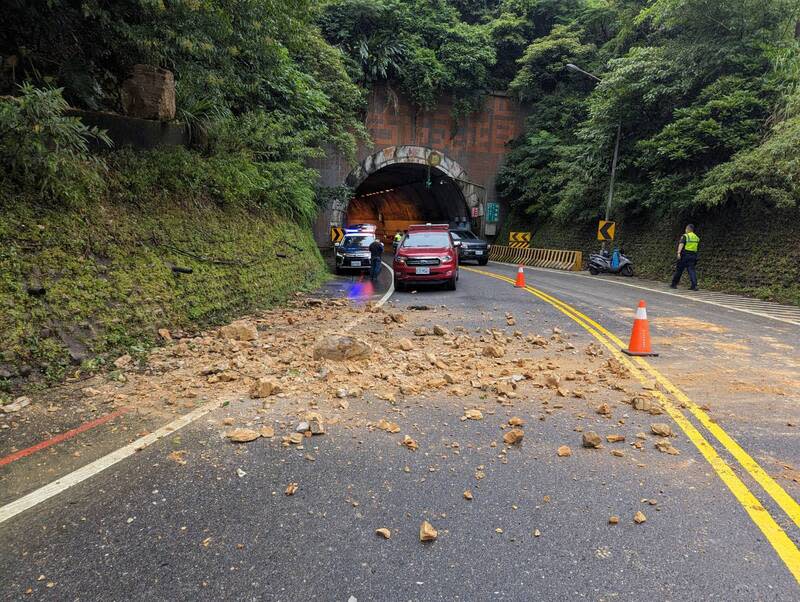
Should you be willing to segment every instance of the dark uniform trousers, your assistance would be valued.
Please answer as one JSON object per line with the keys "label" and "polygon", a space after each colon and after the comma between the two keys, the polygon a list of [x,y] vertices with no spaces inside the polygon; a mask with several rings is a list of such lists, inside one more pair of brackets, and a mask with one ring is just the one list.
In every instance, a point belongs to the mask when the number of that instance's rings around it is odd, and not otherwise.
{"label": "dark uniform trousers", "polygon": [[697,278],[696,271],[697,253],[684,250],[681,252],[681,257],[678,261],[671,285],[673,287],[677,287],[685,269],[688,273],[692,288],[697,288]]}

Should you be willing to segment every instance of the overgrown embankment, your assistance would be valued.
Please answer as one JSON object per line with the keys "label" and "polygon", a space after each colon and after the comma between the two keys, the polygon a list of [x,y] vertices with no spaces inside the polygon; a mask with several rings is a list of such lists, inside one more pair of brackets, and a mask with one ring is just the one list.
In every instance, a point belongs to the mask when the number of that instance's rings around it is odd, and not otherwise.
{"label": "overgrown embankment", "polygon": [[148,182],[134,199],[122,194],[123,175],[111,169],[109,193],[98,199],[70,208],[32,203],[30,199],[10,198],[0,199],[0,371],[0,386],[10,388],[19,375],[57,380],[81,368],[84,372],[100,368],[106,360],[121,353],[142,350],[158,341],[158,328],[194,330],[220,322],[238,314],[272,306],[297,291],[314,287],[324,279],[326,271],[309,229],[300,222],[266,211],[213,203],[203,188],[193,191],[188,185],[179,192],[161,188],[156,181]]}
{"label": "overgrown embankment", "polygon": [[[800,222],[800,208],[768,210],[738,207],[731,204],[719,209],[666,219],[627,219],[617,224],[617,240],[613,245],[622,247],[634,262],[636,274],[646,278],[668,279],[674,268],[677,243],[686,223],[694,223],[701,238],[698,272],[702,288],[741,293],[759,298],[800,305],[800,233],[797,226]],[[580,249],[586,257],[601,247],[596,238],[596,224],[567,224],[551,221],[540,224],[515,224],[510,230],[533,231],[533,247]]]}

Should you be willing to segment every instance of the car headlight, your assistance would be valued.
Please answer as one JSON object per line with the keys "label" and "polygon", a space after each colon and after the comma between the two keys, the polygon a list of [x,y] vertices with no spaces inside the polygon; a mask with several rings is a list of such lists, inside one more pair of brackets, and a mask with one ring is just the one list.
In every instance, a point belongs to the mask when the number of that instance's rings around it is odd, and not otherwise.
{"label": "car headlight", "polygon": [[406,262],[406,258],[401,256],[396,256],[395,259],[396,262],[401,264],[405,264]]}
{"label": "car headlight", "polygon": [[448,254],[440,257],[439,258],[441,262],[449,262],[453,260],[452,256]]}
{"label": "car headlight", "polygon": [[486,250],[489,251],[491,247],[490,243],[488,246],[487,244]]}

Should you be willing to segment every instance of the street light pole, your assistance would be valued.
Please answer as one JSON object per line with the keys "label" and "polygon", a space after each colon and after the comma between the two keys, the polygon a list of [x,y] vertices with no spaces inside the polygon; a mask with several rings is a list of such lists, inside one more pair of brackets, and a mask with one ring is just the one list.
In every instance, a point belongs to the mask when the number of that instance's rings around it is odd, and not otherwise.
{"label": "street light pole", "polygon": [[[621,122],[617,124],[616,138],[612,162],[608,197],[605,212],[605,221],[609,221],[610,214],[610,210],[613,200],[614,186],[621,134]],[[567,69],[574,72],[580,73],[598,82],[603,81],[598,77],[582,69],[572,63],[566,65]],[[605,249],[605,240],[601,248]]]}
{"label": "street light pole", "polygon": [[609,221],[610,210],[613,198],[615,179],[616,167],[617,165],[619,148],[621,133],[621,123],[618,123],[613,157],[611,170],[609,191],[605,214],[605,221]]}

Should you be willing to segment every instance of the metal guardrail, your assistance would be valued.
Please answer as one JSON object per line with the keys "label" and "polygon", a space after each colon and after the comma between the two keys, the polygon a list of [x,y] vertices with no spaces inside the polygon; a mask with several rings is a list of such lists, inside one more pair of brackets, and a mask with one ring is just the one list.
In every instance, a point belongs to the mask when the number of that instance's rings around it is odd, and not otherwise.
{"label": "metal guardrail", "polygon": [[508,246],[491,245],[489,259],[495,261],[571,271],[580,271],[582,267],[582,252],[578,251],[526,248],[521,249]]}

